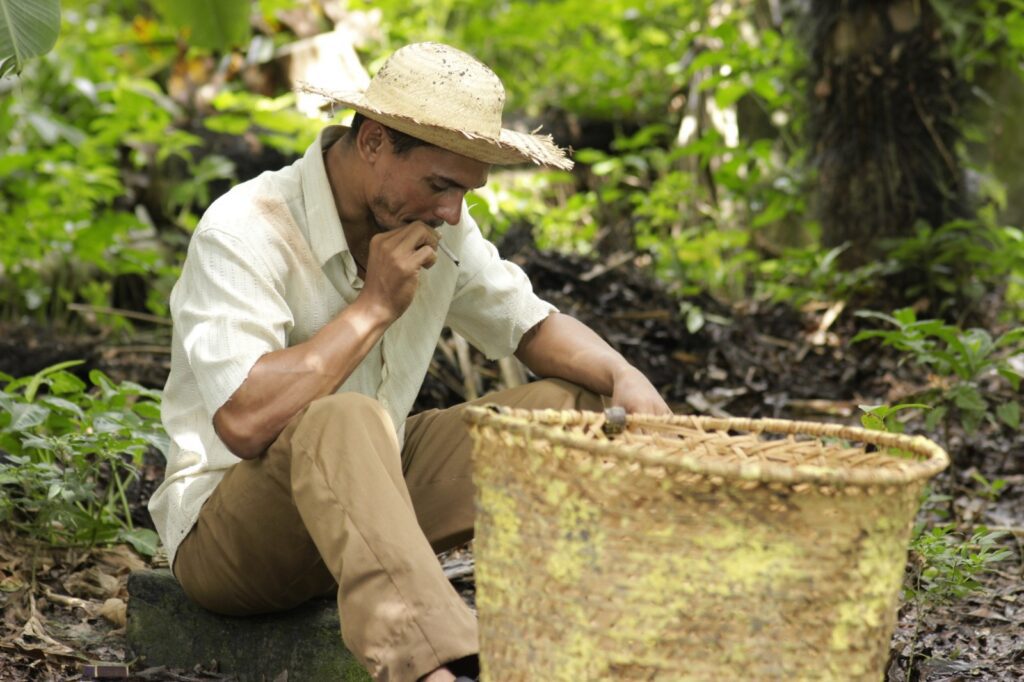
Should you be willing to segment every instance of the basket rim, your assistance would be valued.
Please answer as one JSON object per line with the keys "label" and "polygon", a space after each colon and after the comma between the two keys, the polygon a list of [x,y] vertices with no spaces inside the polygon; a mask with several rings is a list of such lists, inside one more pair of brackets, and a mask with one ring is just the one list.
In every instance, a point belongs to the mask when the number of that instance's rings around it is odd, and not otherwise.
{"label": "basket rim", "polygon": [[837,466],[793,465],[771,462],[741,462],[719,461],[676,453],[670,455],[653,450],[654,439],[629,443],[595,439],[558,428],[574,424],[601,428],[607,419],[603,413],[571,410],[536,410],[514,409],[496,405],[466,406],[463,419],[470,424],[494,426],[528,438],[538,435],[554,444],[654,467],[728,479],[792,484],[809,483],[843,486],[896,486],[930,478],[946,468],[951,460],[945,450],[925,437],[876,431],[841,424],[779,419],[724,418],[694,415],[627,415],[627,425],[675,425],[710,431],[734,431],[841,438],[862,443],[904,449],[921,456],[925,459],[899,459],[900,468],[845,468]]}

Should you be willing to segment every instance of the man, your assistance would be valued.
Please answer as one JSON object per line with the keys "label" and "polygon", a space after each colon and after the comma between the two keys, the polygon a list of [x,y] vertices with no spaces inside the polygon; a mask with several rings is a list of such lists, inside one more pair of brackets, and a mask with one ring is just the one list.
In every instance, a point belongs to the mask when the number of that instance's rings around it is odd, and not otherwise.
{"label": "man", "polygon": [[525,408],[600,409],[600,394],[631,411],[667,414],[668,408],[647,379],[589,329],[536,297],[520,268],[501,260],[467,213],[464,194],[484,184],[491,164],[533,162],[566,168],[572,165],[550,139],[501,129],[504,88],[492,71],[463,52],[438,44],[413,44],[395,52],[361,95],[334,98],[359,112],[350,130],[329,126],[296,164],[237,186],[209,208],[194,236],[171,302],[173,322],[172,368],[164,396],[164,422],[172,441],[165,480],[149,505],[179,581],[192,599],[218,613],[245,614],[287,609],[328,591],[337,593],[344,642],[377,680],[449,680],[472,667],[478,645],[475,619],[442,574],[434,553],[469,539],[474,524],[469,441],[458,407],[408,417],[443,326],[451,326],[492,358],[514,354],[544,380],[489,396],[484,400]]}

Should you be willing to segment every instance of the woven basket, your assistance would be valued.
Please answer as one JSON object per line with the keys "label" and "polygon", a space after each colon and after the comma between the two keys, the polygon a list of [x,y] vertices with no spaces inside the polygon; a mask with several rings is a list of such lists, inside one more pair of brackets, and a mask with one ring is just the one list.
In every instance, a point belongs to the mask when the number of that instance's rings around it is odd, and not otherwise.
{"label": "woven basket", "polygon": [[523,680],[881,680],[893,629],[910,530],[926,480],[948,466],[947,453],[927,439],[820,423],[691,417],[629,417],[619,434],[610,436],[606,414],[475,407],[466,410],[473,438],[478,514],[475,545],[482,672],[488,682]]}

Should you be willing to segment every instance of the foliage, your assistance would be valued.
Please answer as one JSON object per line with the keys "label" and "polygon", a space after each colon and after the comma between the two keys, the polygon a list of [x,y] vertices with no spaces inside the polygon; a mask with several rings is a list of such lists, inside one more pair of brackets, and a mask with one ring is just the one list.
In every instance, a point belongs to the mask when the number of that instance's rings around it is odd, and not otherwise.
{"label": "foliage", "polygon": [[93,389],[68,370],[82,362],[70,361],[48,367],[34,375],[18,379],[0,373],[0,380],[7,382],[0,396],[0,520],[25,534],[53,545],[87,545],[120,541],[130,542],[140,552],[152,554],[156,543],[154,532],[133,526],[126,490],[138,477],[138,468],[148,447],[166,450],[167,442],[160,421],[160,393],[127,381],[117,384],[95,369],[88,375]]}
{"label": "foliage", "polygon": [[[961,599],[983,588],[977,577],[992,569],[993,565],[1012,557],[1012,550],[999,547],[999,542],[1006,534],[978,526],[968,540],[956,535],[954,523],[945,523],[929,527],[925,521],[920,521],[914,526],[910,547],[911,558],[903,589],[905,599],[921,604],[929,605]],[[896,416],[906,410],[929,409],[925,404],[899,404],[895,405],[859,406],[863,413],[861,420],[865,428],[893,433],[902,433],[906,426]],[[990,481],[976,472],[974,478],[982,487],[984,497],[991,501],[996,500],[1008,483],[1003,479]],[[948,516],[940,506],[950,501],[950,496],[927,491],[922,499],[924,508],[940,517]],[[909,457],[913,455],[897,449],[889,449],[893,455]]]}
{"label": "foliage", "polygon": [[60,25],[59,11],[59,0],[0,0],[0,79],[12,72],[19,74],[29,59],[46,53],[52,48],[58,37]]}
{"label": "foliage", "polygon": [[997,66],[1021,69],[1024,55],[1024,4],[1019,0],[972,0],[966,8],[963,3],[956,0],[931,0],[931,5],[942,18],[944,27],[950,39],[950,49],[957,63],[968,80],[975,81],[979,71]]}
{"label": "foliage", "polygon": [[211,49],[225,49],[246,44],[250,34],[250,22],[251,0],[217,0],[213,2],[206,0],[153,0],[154,5],[167,21],[186,32],[188,43],[199,47]]}
{"label": "foliage", "polygon": [[941,603],[961,599],[982,588],[977,578],[983,573],[992,569],[993,565],[1012,557],[1012,550],[999,547],[999,541],[1006,533],[991,531],[984,527],[977,527],[970,538],[966,540],[955,533],[953,524],[944,524],[926,530],[922,527],[917,528],[911,544],[910,575],[905,590],[905,598],[927,604]]}
{"label": "foliage", "polygon": [[[239,91],[225,90],[217,95],[211,103],[218,113],[205,118],[203,122],[206,128],[215,132],[237,135],[252,133],[263,143],[288,155],[302,155],[313,141],[322,126],[322,122],[307,117],[294,109],[295,97],[290,93],[274,98]],[[207,205],[207,200],[198,205]]]}
{"label": "foliage", "polygon": [[938,387],[925,390],[918,397],[924,402],[934,406],[926,421],[926,428],[933,430],[939,421],[956,416],[966,431],[973,432],[984,419],[994,423],[997,418],[1015,430],[1020,427],[1020,404],[1013,399],[993,405],[996,401],[993,395],[984,389],[982,381],[996,374],[1006,380],[1015,392],[1019,390],[1022,377],[1004,356],[1007,352],[1024,350],[1024,327],[1013,329],[994,339],[987,330],[979,328],[964,330],[935,319],[918,320],[913,309],[903,308],[890,315],[871,311],[859,311],[859,317],[883,320],[896,328],[889,330],[864,330],[854,337],[853,343],[874,338],[905,353],[915,363],[926,367],[946,381]]}
{"label": "foliage", "polygon": [[[42,321],[60,319],[67,303],[77,299],[107,306],[113,277],[134,272],[146,276],[155,271],[173,275],[177,256],[164,249],[156,221],[169,217],[187,228],[195,223],[194,211],[211,198],[205,189],[212,180],[233,176],[233,167],[217,156],[195,157],[201,139],[180,128],[184,112],[147,73],[170,64],[174,54],[164,42],[168,34],[142,20],[129,24],[117,16],[71,10],[65,12],[65,37],[49,55],[31,63],[14,86],[15,97],[0,98],[0,143],[5,149],[0,168],[0,285],[5,289],[3,313],[9,318],[32,314]],[[181,181],[168,183],[164,172],[172,162],[187,167]],[[111,43],[122,46],[116,51],[109,50]]]}
{"label": "foliage", "polygon": [[[466,49],[496,69],[508,89],[510,108],[558,124],[558,119],[545,114],[551,105],[582,121],[612,120],[617,133],[609,149],[578,149],[575,154],[580,185],[576,193],[563,193],[558,175],[545,175],[499,196],[487,213],[507,215],[504,222],[531,225],[539,245],[597,254],[633,245],[654,255],[656,271],[685,294],[705,289],[728,299],[744,296],[759,259],[756,231],[773,231],[799,241],[815,228],[806,224],[802,151],[798,144],[801,53],[789,32],[765,20],[754,2],[683,4],[653,0],[638,5],[619,0],[591,3],[569,0],[546,3],[487,3],[478,1],[420,0],[413,3],[373,2],[384,12],[385,49],[413,40],[441,39]],[[642,125],[633,131],[618,122],[624,117]]]}
{"label": "foliage", "polygon": [[887,405],[860,405],[859,409],[863,412],[861,419],[862,426],[867,429],[895,433],[904,433],[906,424],[898,418],[899,413],[906,410],[930,409],[928,405],[920,403],[903,403],[891,406]]}
{"label": "foliage", "polygon": [[904,293],[906,300],[915,300],[923,297],[934,304],[935,310],[950,312],[975,309],[984,296],[1003,283],[1014,281],[1024,272],[1024,233],[1017,227],[996,225],[994,206],[990,205],[980,211],[977,219],[957,220],[935,227],[922,222],[917,225],[912,236],[882,244],[888,252],[887,275],[900,275],[911,284]]}
{"label": "foliage", "polygon": [[647,0],[639,4],[625,0],[559,0],[541,3],[496,3],[483,0],[385,0],[372,2],[361,0],[351,3],[354,8],[380,8],[387,31],[384,47],[386,52],[403,43],[437,39],[467,50],[495,69],[506,85],[512,109],[540,115],[546,103],[555,102],[573,112],[599,118],[635,116],[645,119],[660,115],[668,94],[676,88],[673,66],[688,49],[694,32],[688,26],[707,17],[708,0],[683,4],[669,0]]}

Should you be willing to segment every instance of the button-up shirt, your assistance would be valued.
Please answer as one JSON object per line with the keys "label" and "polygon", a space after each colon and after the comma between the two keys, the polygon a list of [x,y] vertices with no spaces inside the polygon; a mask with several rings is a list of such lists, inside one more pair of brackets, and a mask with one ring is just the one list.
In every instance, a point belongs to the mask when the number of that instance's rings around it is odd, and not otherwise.
{"label": "button-up shirt", "polygon": [[[171,369],[163,397],[163,422],[170,438],[165,479],[148,505],[172,564],[178,546],[193,526],[204,503],[229,468],[239,462],[214,432],[212,417],[238,388],[261,356],[306,341],[357,298],[363,285],[346,240],[324,165],[323,150],[345,133],[344,127],[326,127],[303,157],[290,166],[238,185],[211,205],[193,234],[183,269],[169,299],[173,324]],[[442,329],[449,325],[492,360],[513,354],[524,333],[556,309],[536,296],[522,269],[500,258],[493,244],[485,240],[464,204],[459,224],[440,227],[443,242],[459,257],[460,266],[442,254],[432,268],[422,271],[414,300],[337,390],[375,397],[389,414],[402,443],[405,423],[425,376]]]}

